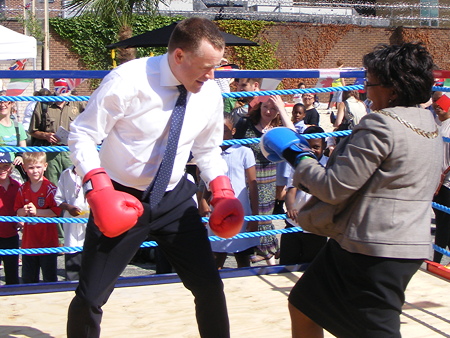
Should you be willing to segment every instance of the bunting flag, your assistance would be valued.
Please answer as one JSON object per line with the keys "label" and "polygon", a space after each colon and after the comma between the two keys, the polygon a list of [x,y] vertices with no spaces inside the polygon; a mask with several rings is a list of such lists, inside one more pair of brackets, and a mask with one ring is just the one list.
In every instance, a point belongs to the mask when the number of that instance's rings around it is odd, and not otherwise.
{"label": "bunting flag", "polygon": [[[6,91],[6,96],[18,96],[22,94],[28,86],[33,80],[34,79],[17,79],[11,78],[11,79],[7,86]],[[8,69],[10,70],[23,70],[27,61],[27,59],[24,59],[20,60],[16,60],[14,64]]]}

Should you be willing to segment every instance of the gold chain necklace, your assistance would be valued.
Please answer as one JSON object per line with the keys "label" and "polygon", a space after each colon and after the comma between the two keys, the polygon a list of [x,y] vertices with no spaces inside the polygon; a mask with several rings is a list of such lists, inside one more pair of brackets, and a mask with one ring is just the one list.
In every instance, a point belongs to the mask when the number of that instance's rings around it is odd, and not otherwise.
{"label": "gold chain necklace", "polygon": [[396,120],[419,135],[420,135],[427,138],[432,139],[436,138],[439,134],[438,128],[436,126],[436,130],[432,132],[426,131],[422,129],[415,126],[409,122],[400,117],[396,114],[395,113],[382,110],[376,110],[378,111],[373,111],[373,113],[379,113],[392,118]]}

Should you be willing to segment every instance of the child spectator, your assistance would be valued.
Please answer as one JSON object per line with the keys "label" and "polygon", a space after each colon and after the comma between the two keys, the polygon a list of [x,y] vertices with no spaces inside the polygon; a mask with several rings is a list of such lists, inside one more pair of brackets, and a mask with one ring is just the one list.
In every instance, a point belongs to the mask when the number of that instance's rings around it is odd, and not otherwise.
{"label": "child spectator", "polygon": [[[227,176],[229,177],[236,196],[241,202],[244,209],[245,215],[258,215],[258,189],[256,179],[256,161],[252,150],[241,145],[236,144],[229,146],[222,146],[222,156],[226,162],[228,167]],[[253,255],[254,249],[260,242],[259,237],[242,239],[218,241],[211,242],[212,249],[215,257],[218,269],[222,269],[226,260],[228,253],[234,253],[238,268],[250,266],[250,257]],[[235,132],[235,128],[233,128],[233,120],[231,116],[227,116],[224,120],[224,140],[232,139]],[[258,231],[258,221],[244,222],[241,232],[252,231]],[[204,200],[200,205],[205,206]],[[204,193],[202,198],[207,198]]]}
{"label": "child spectator", "polygon": [[[327,237],[319,236],[305,231],[281,235],[280,244],[280,264],[284,265],[291,264],[299,264],[311,262],[317,254],[326,243]],[[294,170],[291,167],[291,176],[286,195],[286,205],[287,211],[286,228],[297,226],[297,214],[301,207],[307,202],[311,195],[303,191],[296,188],[292,185],[292,178]],[[308,140],[309,145],[321,164],[325,166],[328,159],[323,153],[326,147],[326,143],[324,138],[317,138]],[[315,126],[310,126],[304,132],[304,134],[321,133],[325,132],[322,128]]]}
{"label": "child spectator", "polygon": [[[59,216],[61,209],[57,207],[54,197],[57,188],[48,180],[44,177],[44,173],[47,167],[46,156],[44,152],[23,153],[24,169],[28,176],[29,180],[22,185],[19,189],[16,197],[14,207],[18,216],[25,217],[55,217]],[[45,255],[23,255],[22,260],[22,278],[24,283],[38,283],[40,270],[42,270],[43,282],[57,282],[57,254],[47,254]],[[22,244],[22,248],[33,248],[58,247],[58,237],[57,228],[55,223],[25,223],[23,229]]]}
{"label": "child spectator", "polygon": [[[85,198],[82,189],[82,179],[77,173],[73,165],[63,171],[59,179],[57,190],[55,197],[56,204],[63,210],[63,217],[69,218],[72,217],[78,217],[87,218],[89,215],[89,206]],[[64,235],[64,245],[68,247],[83,246],[86,232],[86,223],[63,223]],[[79,279],[79,273],[81,265],[81,252],[65,253],[65,264],[66,280],[70,281]]]}
{"label": "child spectator", "polygon": [[[12,164],[13,160],[11,154],[8,152],[0,152],[0,216],[15,216],[14,203],[20,184],[10,177],[13,166]],[[0,249],[18,249],[19,245],[18,226],[17,222],[0,222]],[[18,255],[6,255],[0,257],[4,264],[5,283],[6,285],[15,284],[19,284],[18,263]]]}
{"label": "child spectator", "polygon": [[291,120],[293,123],[298,134],[299,133],[303,133],[304,131],[307,127],[305,124],[304,119],[306,115],[306,111],[305,106],[301,103],[297,103],[293,106]]}

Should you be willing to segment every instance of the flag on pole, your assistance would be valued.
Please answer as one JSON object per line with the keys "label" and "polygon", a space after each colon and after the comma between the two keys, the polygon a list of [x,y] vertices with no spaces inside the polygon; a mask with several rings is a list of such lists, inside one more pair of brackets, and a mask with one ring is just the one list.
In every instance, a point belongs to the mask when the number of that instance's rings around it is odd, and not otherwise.
{"label": "flag on pole", "polygon": [[[34,79],[17,79],[11,78],[11,79],[7,86],[6,91],[6,96],[18,96],[22,94],[28,86],[33,80]],[[16,60],[14,64],[13,63],[9,69],[10,70],[23,70],[28,60],[27,59],[24,59],[20,60]]]}
{"label": "flag on pole", "polygon": [[62,80],[65,80],[67,83],[68,87],[70,91],[74,89],[78,86],[83,82],[86,80],[84,79],[77,78],[73,79],[70,79],[66,78]]}

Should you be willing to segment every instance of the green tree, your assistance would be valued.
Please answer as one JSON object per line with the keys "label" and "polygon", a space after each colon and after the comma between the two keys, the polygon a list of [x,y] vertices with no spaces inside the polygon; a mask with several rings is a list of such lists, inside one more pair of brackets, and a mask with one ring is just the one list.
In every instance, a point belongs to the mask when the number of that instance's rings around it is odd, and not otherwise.
{"label": "green tree", "polygon": [[[158,6],[159,2],[165,3],[165,0],[70,0],[65,7],[65,8],[72,11],[77,15],[90,15],[98,18],[106,22],[118,27],[118,32],[117,37],[119,41],[132,37],[133,31],[132,27],[133,25],[134,13],[144,14],[154,16]],[[136,50],[133,48],[126,49],[118,48],[117,59],[119,64],[135,58],[136,56]]]}

